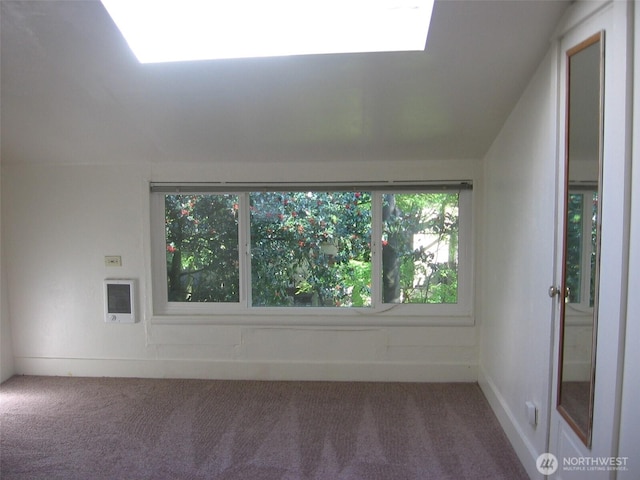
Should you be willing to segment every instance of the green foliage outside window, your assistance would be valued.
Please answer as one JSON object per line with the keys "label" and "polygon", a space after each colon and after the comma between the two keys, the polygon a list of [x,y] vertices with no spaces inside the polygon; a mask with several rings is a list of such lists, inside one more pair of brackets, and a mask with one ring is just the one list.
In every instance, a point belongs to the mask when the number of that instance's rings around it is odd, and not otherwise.
{"label": "green foliage outside window", "polygon": [[250,193],[251,228],[251,241],[252,303],[257,306],[371,306],[371,194],[366,192],[269,192],[265,193]]}
{"label": "green foliage outside window", "polygon": [[383,212],[383,295],[384,303],[457,303],[458,293],[458,194],[452,193],[409,193],[384,195]]}
{"label": "green foliage outside window", "polygon": [[165,200],[165,212],[168,300],[174,302],[239,302],[239,296],[238,203],[238,195],[166,195]]}
{"label": "green foliage outside window", "polygon": [[568,303],[580,303],[581,299],[582,267],[583,227],[583,209],[584,195],[572,193],[568,197],[567,225],[566,265],[566,286],[569,290]]}
{"label": "green foliage outside window", "polygon": [[[250,289],[253,306],[368,307],[372,305],[372,192],[253,192],[249,194]],[[381,245],[382,303],[456,303],[458,298],[458,193],[392,193],[383,195],[383,218],[378,219],[382,232]],[[232,194],[165,195],[165,217],[168,301],[173,302],[239,302],[241,278],[239,255],[239,196]]]}
{"label": "green foliage outside window", "polygon": [[[569,193],[567,207],[567,223],[565,267],[566,286],[569,294],[567,298],[568,303],[579,304],[583,302],[583,281],[589,281],[589,306],[593,308],[595,292],[596,247],[597,235],[597,191],[588,193]],[[584,259],[584,248],[589,248],[589,260],[587,264]],[[588,204],[584,203],[590,200]],[[584,237],[586,232],[588,236]]]}

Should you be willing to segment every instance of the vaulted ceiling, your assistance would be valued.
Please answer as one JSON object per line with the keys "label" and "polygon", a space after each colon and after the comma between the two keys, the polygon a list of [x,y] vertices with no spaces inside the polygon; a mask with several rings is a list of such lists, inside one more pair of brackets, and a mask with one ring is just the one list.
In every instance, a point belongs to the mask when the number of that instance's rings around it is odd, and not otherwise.
{"label": "vaulted ceiling", "polygon": [[555,27],[569,2],[530,0],[436,0],[426,52],[329,55],[139,65],[99,1],[6,1],[1,1],[1,153],[3,162],[84,164],[145,162],[325,161],[383,159],[452,159],[483,158],[546,51]]}

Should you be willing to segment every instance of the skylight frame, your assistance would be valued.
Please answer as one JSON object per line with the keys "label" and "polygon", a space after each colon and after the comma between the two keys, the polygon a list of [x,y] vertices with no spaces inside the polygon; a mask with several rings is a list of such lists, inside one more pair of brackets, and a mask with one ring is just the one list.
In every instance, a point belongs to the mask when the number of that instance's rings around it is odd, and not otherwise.
{"label": "skylight frame", "polygon": [[229,1],[207,0],[100,0],[123,35],[137,59],[142,63],[153,63],[198,60],[322,54],[405,51],[421,51],[425,49],[434,0],[275,0],[268,2],[257,0]]}

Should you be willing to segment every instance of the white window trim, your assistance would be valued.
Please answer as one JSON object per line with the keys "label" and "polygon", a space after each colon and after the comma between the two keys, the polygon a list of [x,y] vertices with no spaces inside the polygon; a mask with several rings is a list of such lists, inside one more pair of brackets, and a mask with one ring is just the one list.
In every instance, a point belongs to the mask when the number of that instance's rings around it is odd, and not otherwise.
{"label": "white window trim", "polygon": [[[151,322],[157,324],[254,324],[367,326],[376,325],[473,325],[473,258],[472,191],[469,187],[459,190],[458,304],[382,304],[381,281],[372,281],[372,307],[269,307],[251,306],[250,289],[250,253],[248,196],[235,189],[214,189],[215,193],[239,194],[240,299],[238,303],[204,303],[168,302],[166,283],[166,252],[164,214],[166,190],[150,193],[151,305],[152,309]],[[427,185],[409,189],[403,188],[381,190],[370,184],[357,185],[349,184],[355,189],[372,191],[372,218],[382,218],[382,196],[385,192],[442,192]],[[372,278],[381,278],[382,268],[381,257],[378,253],[382,235],[382,222],[374,221],[372,225]],[[282,184],[277,187],[282,191],[296,189],[296,184]],[[212,193],[212,190],[189,188],[188,193]],[[312,190],[321,191],[323,184],[312,185]],[[257,186],[251,191],[260,191]]]}

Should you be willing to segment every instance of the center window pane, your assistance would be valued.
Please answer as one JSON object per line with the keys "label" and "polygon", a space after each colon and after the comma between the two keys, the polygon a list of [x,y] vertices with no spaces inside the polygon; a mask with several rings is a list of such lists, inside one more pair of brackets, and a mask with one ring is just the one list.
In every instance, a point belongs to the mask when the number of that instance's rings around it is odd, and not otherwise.
{"label": "center window pane", "polygon": [[367,192],[255,192],[250,194],[251,280],[252,305],[259,306],[371,307],[371,194]]}

